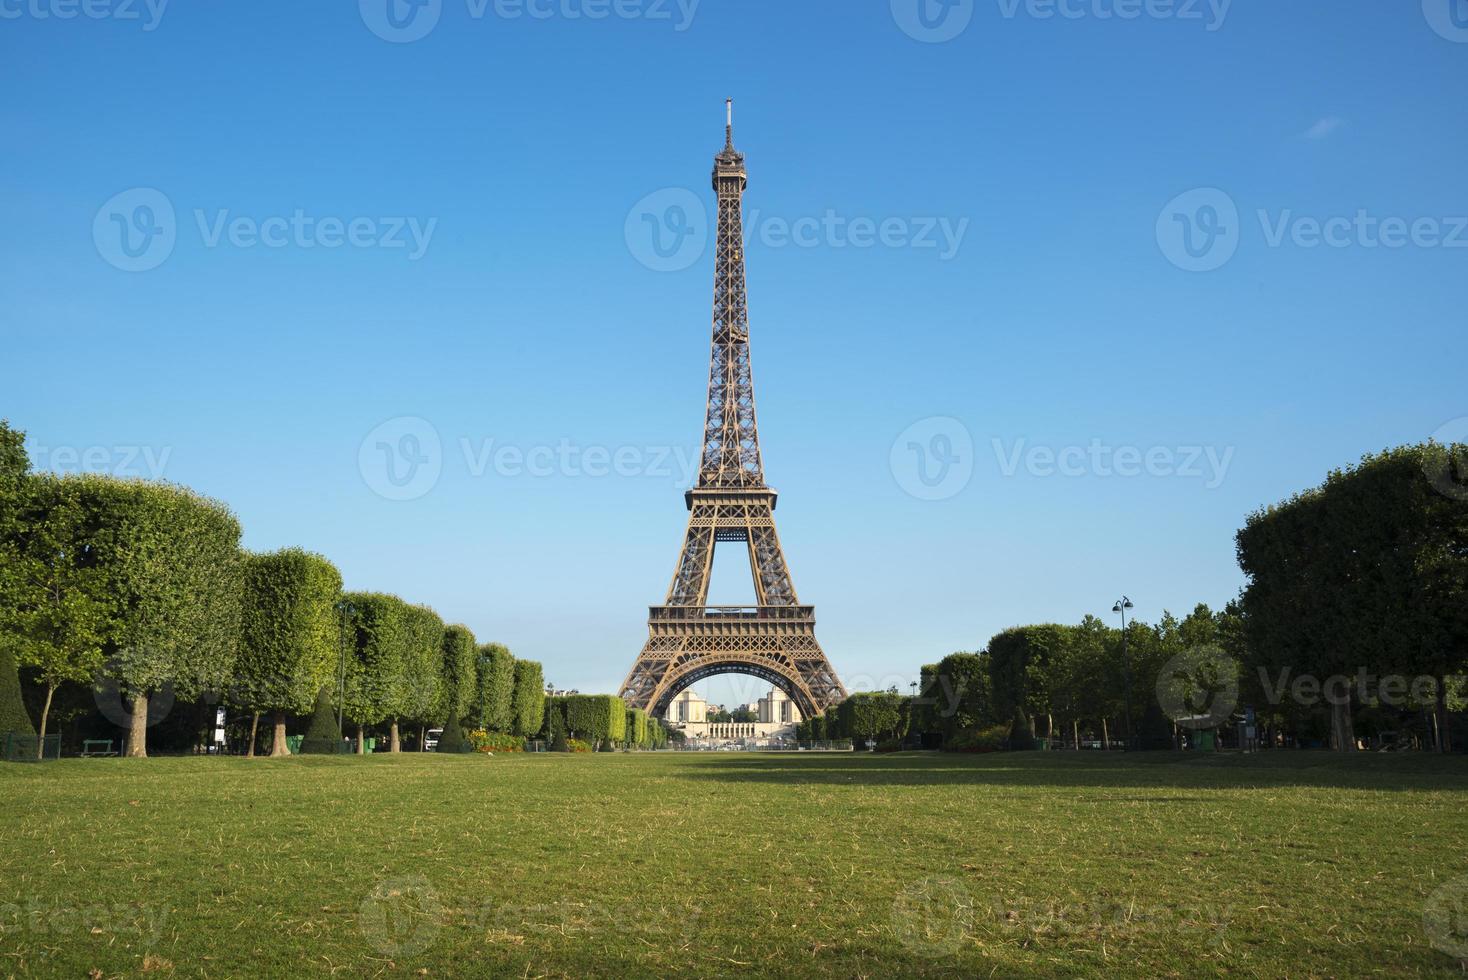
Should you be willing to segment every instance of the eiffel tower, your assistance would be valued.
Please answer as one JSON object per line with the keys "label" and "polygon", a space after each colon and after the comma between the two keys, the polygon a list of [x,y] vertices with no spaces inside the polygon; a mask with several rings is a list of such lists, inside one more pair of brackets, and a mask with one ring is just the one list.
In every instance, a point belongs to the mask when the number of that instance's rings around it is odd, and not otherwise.
{"label": "eiffel tower", "polygon": [[[743,157],[732,145],[732,100],[726,104],[726,144],[715,159],[712,177],[718,208],[711,365],[698,485],[684,493],[690,516],[682,549],[664,605],[649,607],[649,638],[621,687],[621,696],[629,706],[644,708],[661,718],[673,697],[702,678],[730,672],[754,675],[783,689],[807,719],[845,698],[845,691],[815,637],[814,606],[799,604],[774,523],[777,494],[765,481],[758,440],[749,345],[741,198],[748,182]],[[751,607],[708,607],[709,582],[715,546],[728,541],[746,544],[758,604]]]}

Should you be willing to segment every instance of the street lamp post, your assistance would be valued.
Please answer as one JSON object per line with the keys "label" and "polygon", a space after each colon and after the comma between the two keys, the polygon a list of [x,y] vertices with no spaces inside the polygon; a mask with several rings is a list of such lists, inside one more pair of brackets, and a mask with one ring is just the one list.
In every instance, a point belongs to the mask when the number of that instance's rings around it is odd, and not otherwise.
{"label": "street lamp post", "polygon": [[1132,747],[1131,672],[1127,647],[1126,614],[1127,610],[1134,608],[1132,601],[1124,595],[1113,605],[1113,612],[1121,614],[1121,621],[1122,655],[1124,675],[1126,724],[1125,729],[1128,749]]}

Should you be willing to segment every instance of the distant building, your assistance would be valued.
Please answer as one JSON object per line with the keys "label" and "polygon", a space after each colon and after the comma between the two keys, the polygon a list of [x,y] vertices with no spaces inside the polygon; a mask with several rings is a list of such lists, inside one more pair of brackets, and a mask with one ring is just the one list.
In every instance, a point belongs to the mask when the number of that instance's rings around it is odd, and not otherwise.
{"label": "distant building", "polygon": [[[670,702],[664,719],[670,728],[682,731],[687,739],[711,744],[747,740],[766,740],[778,738],[793,738],[795,726],[803,719],[797,706],[781,689],[772,686],[769,693],[759,701],[741,706],[751,711],[758,720],[753,722],[711,722],[707,720],[710,710],[708,702],[689,687]],[[723,710],[723,706],[716,706],[714,710]]]}

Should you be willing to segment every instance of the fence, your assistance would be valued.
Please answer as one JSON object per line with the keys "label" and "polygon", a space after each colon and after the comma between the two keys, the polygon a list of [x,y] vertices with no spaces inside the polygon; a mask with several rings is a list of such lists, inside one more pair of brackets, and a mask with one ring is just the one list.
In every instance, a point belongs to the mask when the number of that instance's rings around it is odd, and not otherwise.
{"label": "fence", "polygon": [[9,732],[4,735],[3,753],[0,757],[6,761],[19,762],[53,761],[59,759],[60,755],[61,738],[59,734],[46,735],[43,740],[40,736]]}

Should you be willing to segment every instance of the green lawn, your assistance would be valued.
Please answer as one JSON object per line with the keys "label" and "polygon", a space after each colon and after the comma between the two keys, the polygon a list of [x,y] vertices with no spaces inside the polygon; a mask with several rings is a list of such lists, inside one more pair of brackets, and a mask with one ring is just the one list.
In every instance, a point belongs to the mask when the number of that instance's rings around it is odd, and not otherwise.
{"label": "green lawn", "polygon": [[1342,760],[1318,752],[1241,758],[1031,753],[1008,755],[653,755],[94,760],[0,767],[0,975],[358,976],[957,975],[1446,975],[1460,965],[1437,945],[1468,954],[1468,883],[1449,884],[1468,872],[1468,760],[1374,755]]}

